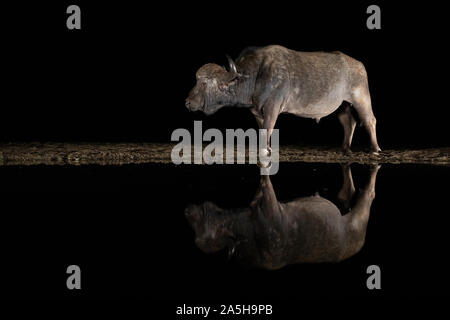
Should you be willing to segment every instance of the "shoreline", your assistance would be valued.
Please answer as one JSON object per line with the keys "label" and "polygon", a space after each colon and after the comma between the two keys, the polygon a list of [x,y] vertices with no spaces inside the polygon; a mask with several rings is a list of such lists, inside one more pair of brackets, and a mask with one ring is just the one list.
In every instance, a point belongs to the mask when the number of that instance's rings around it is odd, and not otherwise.
{"label": "shoreline", "polygon": [[[163,163],[172,164],[170,155],[173,147],[177,144],[165,143],[59,143],[54,142],[44,143],[6,143],[0,144],[0,166],[60,165],[123,165],[130,164]],[[344,154],[338,147],[308,146],[297,146],[288,145],[280,146],[279,159],[280,163],[286,162],[349,163],[373,164],[378,163],[401,164],[420,164],[450,166],[450,147],[440,148],[389,150],[384,150],[377,155],[362,151],[355,151],[349,154]]]}

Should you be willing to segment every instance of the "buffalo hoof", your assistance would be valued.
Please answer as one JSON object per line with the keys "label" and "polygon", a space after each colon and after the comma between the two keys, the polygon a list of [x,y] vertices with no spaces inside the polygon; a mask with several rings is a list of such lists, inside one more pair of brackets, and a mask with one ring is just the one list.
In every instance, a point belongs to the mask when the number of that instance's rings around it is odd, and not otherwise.
{"label": "buffalo hoof", "polygon": [[381,164],[371,164],[370,167],[370,172],[376,172],[381,168]]}
{"label": "buffalo hoof", "polygon": [[348,155],[352,154],[352,153],[351,149],[347,147],[346,149],[345,146],[342,150],[343,154]]}
{"label": "buffalo hoof", "polygon": [[260,155],[261,156],[266,157],[270,157],[272,152],[271,148],[269,146],[268,148],[264,148],[260,149],[259,153]]}
{"label": "buffalo hoof", "polygon": [[259,160],[258,163],[257,163],[259,167],[264,168],[270,168],[271,164],[271,161],[269,161]]}
{"label": "buffalo hoof", "polygon": [[378,147],[375,148],[371,148],[370,152],[375,155],[379,155],[379,152],[383,151]]}

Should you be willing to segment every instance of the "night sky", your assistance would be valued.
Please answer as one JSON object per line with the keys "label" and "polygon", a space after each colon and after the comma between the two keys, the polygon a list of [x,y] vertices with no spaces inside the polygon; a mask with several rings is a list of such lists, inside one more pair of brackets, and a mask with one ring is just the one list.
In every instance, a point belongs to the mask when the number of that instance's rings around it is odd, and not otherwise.
{"label": "night sky", "polygon": [[[282,45],[299,51],[341,51],[363,62],[368,72],[374,112],[378,121],[378,135],[381,148],[448,146],[445,114],[447,107],[443,99],[445,75],[444,22],[438,9],[378,2],[381,8],[381,30],[369,30],[366,26],[366,7],[372,3],[349,4],[307,3],[294,6],[292,2],[278,1],[268,6],[255,1],[218,3],[204,2],[156,5],[121,1],[76,1],[81,9],[82,30],[67,30],[66,23],[68,1],[38,3],[29,1],[4,6],[1,24],[3,60],[2,121],[0,136],[3,141],[169,141],[171,132],[178,127],[192,129],[194,120],[203,120],[204,128],[256,128],[256,122],[248,110],[226,108],[209,117],[199,114],[190,114],[184,105],[184,100],[195,83],[195,71],[202,65],[209,62],[226,65],[226,53],[234,58],[247,46]],[[328,144],[339,146],[343,132],[335,114],[323,119],[318,126],[313,120],[283,114],[278,121],[281,143]],[[364,130],[356,129],[354,145],[364,144],[368,140]]]}

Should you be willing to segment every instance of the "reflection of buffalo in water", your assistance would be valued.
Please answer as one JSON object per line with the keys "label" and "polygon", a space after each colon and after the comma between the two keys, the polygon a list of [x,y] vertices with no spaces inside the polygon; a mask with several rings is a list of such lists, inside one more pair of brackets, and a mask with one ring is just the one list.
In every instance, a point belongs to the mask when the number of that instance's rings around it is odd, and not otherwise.
{"label": "reflection of buffalo in water", "polygon": [[[366,231],[371,205],[375,195],[375,185],[377,172],[379,167],[371,167],[368,184],[359,191],[350,210],[345,209],[346,214],[342,215],[338,207],[328,200],[318,195],[307,197],[299,198],[289,202],[278,202],[271,183],[269,176],[262,176],[258,192],[248,208],[229,210],[222,209],[210,202],[206,202],[201,205],[192,205],[186,208],[185,214],[196,235],[196,244],[203,251],[208,253],[215,252],[227,247],[230,255],[234,255],[237,259],[246,265],[259,267],[267,269],[279,269],[286,265],[298,263],[337,262],[348,258],[357,253],[364,244]],[[355,192],[350,167],[343,164],[344,182],[338,195],[338,199],[347,209]]]}

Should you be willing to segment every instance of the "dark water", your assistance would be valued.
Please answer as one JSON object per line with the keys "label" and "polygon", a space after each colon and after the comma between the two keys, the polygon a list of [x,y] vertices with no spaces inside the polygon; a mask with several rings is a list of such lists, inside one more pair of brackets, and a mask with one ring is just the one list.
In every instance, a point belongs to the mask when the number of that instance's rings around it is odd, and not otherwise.
{"label": "dark water", "polygon": [[[450,177],[449,168],[411,165],[383,165],[376,175],[375,198],[371,204],[359,199],[373,176],[373,167],[353,164],[351,170],[356,191],[349,205],[356,218],[342,218],[334,214],[321,216],[322,207],[310,204],[310,199],[329,199],[325,207],[344,212],[346,204],[336,198],[344,182],[342,168],[339,164],[280,164],[280,173],[263,182],[263,194],[256,195],[261,183],[258,167],[245,165],[215,166],[132,165],[115,167],[101,166],[62,167],[55,166],[0,167],[2,212],[0,225],[2,250],[1,271],[2,277],[1,294],[6,296],[51,297],[150,297],[153,304],[248,302],[264,302],[287,301],[315,297],[409,297],[442,295],[446,288],[448,228],[448,190],[446,184]],[[72,264],[80,265],[82,272],[82,290],[77,292],[66,290],[66,267]],[[368,290],[366,286],[366,268],[373,263],[381,268],[381,290]],[[280,203],[294,205],[301,198],[303,214],[272,212]],[[370,210],[357,216],[354,210],[359,201]],[[299,229],[293,229],[289,219],[294,219]],[[350,225],[356,225],[352,234],[348,232]]]}

